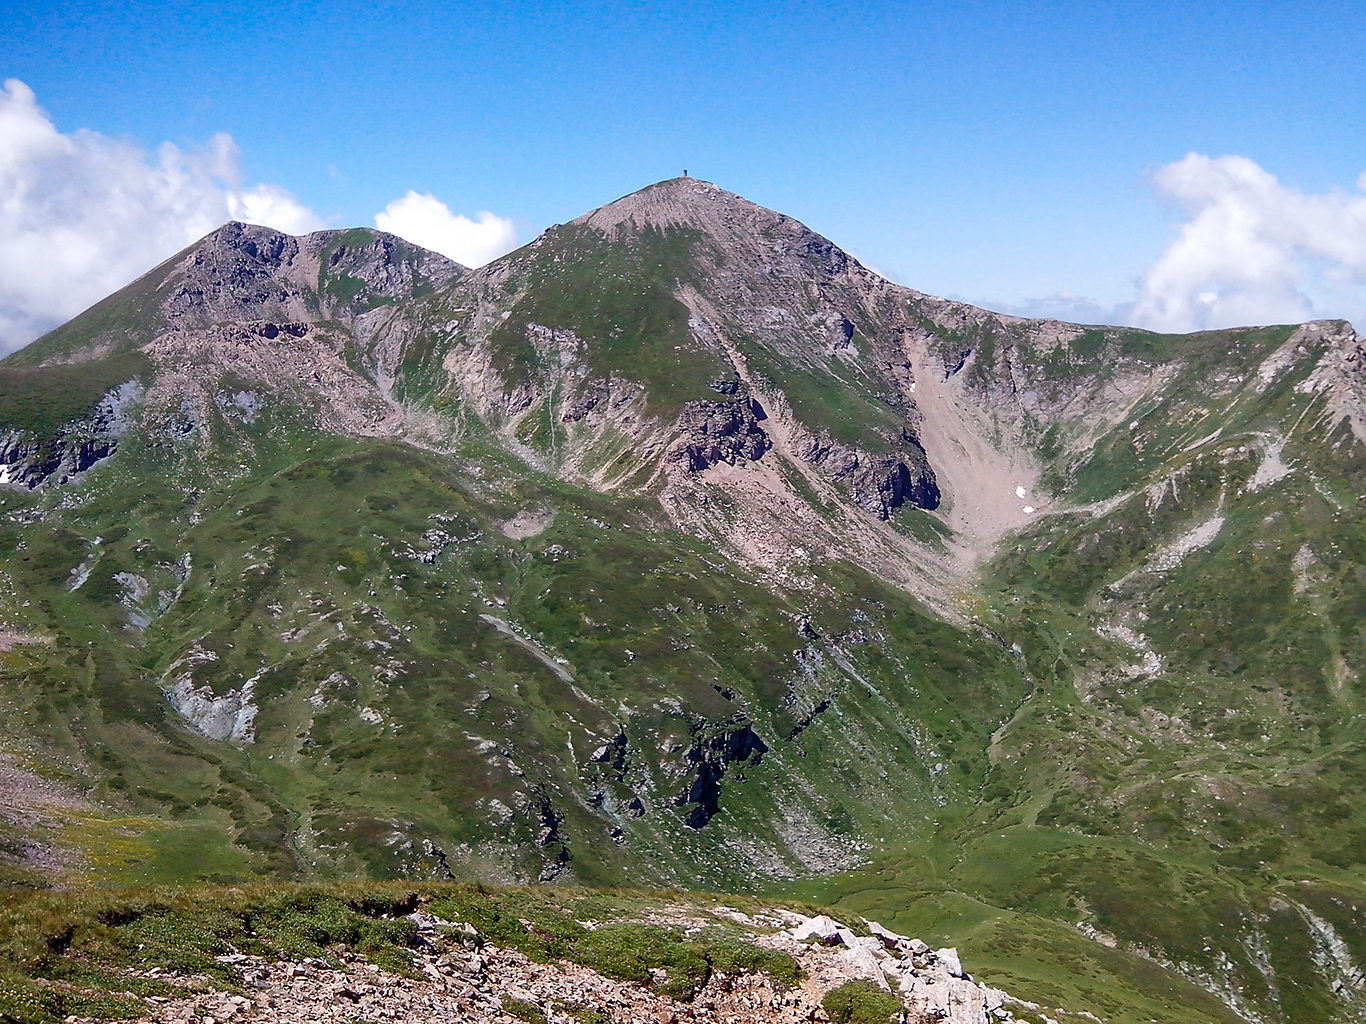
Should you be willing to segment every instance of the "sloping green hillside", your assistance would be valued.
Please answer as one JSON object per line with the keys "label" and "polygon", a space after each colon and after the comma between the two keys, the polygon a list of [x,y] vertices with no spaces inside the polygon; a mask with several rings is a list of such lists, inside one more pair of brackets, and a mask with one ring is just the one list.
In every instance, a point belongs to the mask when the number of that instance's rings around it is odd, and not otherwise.
{"label": "sloping green hillside", "polygon": [[13,886],[370,878],[664,886],[800,894],[963,947],[980,976],[1023,997],[1116,1020],[1345,1021],[1362,1019],[1366,929],[1362,659],[1366,654],[1366,466],[1362,340],[1345,323],[1256,328],[1181,337],[1006,318],[890,285],[799,224],[693,179],[662,183],[562,227],[491,266],[467,273],[369,232],[295,239],[226,229],[0,367],[0,695],[0,767],[14,795],[0,807],[0,875]]}

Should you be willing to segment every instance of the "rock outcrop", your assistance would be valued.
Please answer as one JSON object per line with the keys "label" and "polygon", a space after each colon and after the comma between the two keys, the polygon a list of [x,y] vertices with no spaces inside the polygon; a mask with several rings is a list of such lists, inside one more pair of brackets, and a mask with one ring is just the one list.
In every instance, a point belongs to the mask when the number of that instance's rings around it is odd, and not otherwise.
{"label": "rock outcrop", "polygon": [[797,923],[771,940],[780,943],[784,938],[797,943],[815,943],[836,951],[838,964],[851,979],[863,978],[897,994],[913,1020],[950,1022],[954,1024],[993,1024],[1016,1019],[1006,1003],[1012,999],[1005,992],[977,983],[963,969],[956,948],[931,949],[925,942],[896,933],[875,921],[862,922],[870,934],[860,937],[850,928],[824,915],[811,918],[799,917]]}
{"label": "rock outcrop", "polygon": [[961,969],[954,949],[931,950],[924,943],[896,935],[869,921],[873,935],[861,937],[829,918],[808,919],[782,912],[795,926],[757,939],[758,944],[791,953],[805,976],[790,988],[763,974],[714,974],[689,1002],[671,999],[647,984],[611,980],[585,967],[566,962],[536,963],[518,952],[482,943],[469,925],[439,921],[420,912],[414,915],[425,938],[414,962],[422,977],[402,977],[383,970],[358,955],[343,954],[339,965],[315,958],[274,960],[234,953],[218,957],[241,978],[237,993],[218,988],[207,978],[189,979],[200,991],[191,998],[150,1000],[144,1024],[219,1024],[225,1022],[344,1024],[418,1019],[436,1024],[510,1024],[515,1020],[542,1019],[552,1024],[599,1020],[636,1024],[749,1024],[796,1024],[827,1019],[820,1005],[825,994],[840,985],[855,980],[893,981],[908,1024],[1006,1024],[1015,1019],[1006,994],[975,983]]}
{"label": "rock outcrop", "polygon": [[187,252],[171,261],[174,283],[160,304],[167,321],[183,329],[244,320],[306,321],[353,317],[386,300],[411,297],[419,288],[443,285],[465,271],[459,264],[386,233],[364,229],[316,232],[297,237],[257,225],[229,222]]}
{"label": "rock outcrop", "polygon": [[719,809],[722,780],[732,765],[746,763],[757,765],[769,748],[748,724],[738,728],[707,736],[698,736],[687,752],[687,760],[693,772],[692,778],[676,799],[676,806],[692,806],[686,820],[688,827],[698,829],[705,827]]}
{"label": "rock outcrop", "polygon": [[773,444],[759,423],[767,417],[758,401],[748,397],[739,397],[733,400],[712,402],[698,401],[687,403],[679,416],[678,427],[683,439],[670,453],[670,459],[685,462],[691,471],[700,471],[722,462],[733,465],[742,460],[758,460]]}
{"label": "rock outcrop", "polygon": [[817,468],[833,481],[847,486],[853,499],[860,507],[884,520],[889,519],[894,511],[907,504],[926,510],[938,509],[941,497],[934,473],[923,450],[912,439],[904,438],[904,452],[874,455],[855,447],[836,443],[825,433],[804,436],[797,446],[797,455]]}
{"label": "rock outcrop", "polygon": [[[1303,1018],[1267,978],[1315,977],[1329,1000],[1360,1001],[1331,958],[1305,967],[1321,932],[1308,916],[1278,919],[1265,894],[1293,887],[1324,921],[1338,912],[1329,877],[1360,907],[1361,775],[1363,518],[1366,342],[1342,321],[1226,330],[1190,337],[1011,318],[887,282],[799,222],[691,178],[651,185],[473,271],[367,229],[293,237],[231,223],[0,365],[0,626],[52,639],[8,658],[16,743],[74,752],[74,773],[125,810],[197,828],[240,873],[468,877],[730,890],[856,867],[888,835],[926,853],[924,869],[985,903],[1018,896],[952,859],[965,842],[1020,867],[1018,885],[1057,891],[1064,924],[1096,907],[1140,908],[1153,890],[1225,892],[1168,924],[1106,912],[1118,956],[1141,955],[1267,1022]],[[875,945],[835,927],[836,952],[891,988],[976,1000],[948,953]],[[1039,827],[1093,837],[1047,865],[1031,855]],[[1345,912],[1332,926],[1360,945],[1366,924]],[[1143,1001],[1110,974],[1126,1014]],[[195,667],[180,663],[197,646],[218,660]]]}
{"label": "rock outcrop", "polygon": [[134,410],[143,400],[146,391],[140,381],[133,379],[109,390],[98,402],[88,416],[73,421],[60,428],[54,436],[45,438],[27,431],[11,429],[0,440],[0,484],[14,484],[33,489],[48,483],[65,483],[111,456],[132,423]]}

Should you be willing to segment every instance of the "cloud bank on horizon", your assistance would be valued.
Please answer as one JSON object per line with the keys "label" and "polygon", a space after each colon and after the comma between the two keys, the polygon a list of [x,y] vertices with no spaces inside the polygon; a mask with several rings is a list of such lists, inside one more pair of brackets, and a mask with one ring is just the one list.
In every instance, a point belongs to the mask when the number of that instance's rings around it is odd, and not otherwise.
{"label": "cloud bank on horizon", "polygon": [[1136,300],[1108,308],[1067,291],[1018,304],[990,303],[991,308],[1026,317],[1049,317],[1087,323],[1116,323],[1175,333],[1239,326],[1346,318],[1366,328],[1366,174],[1360,175],[1354,192],[1335,190],[1315,195],[1287,186],[1248,157],[1232,155],[1214,158],[1194,152],[1157,170],[1151,180],[1158,197],[1177,206],[1185,216],[1174,238],[1138,279]]}
{"label": "cloud bank on horizon", "polygon": [[[185,150],[167,141],[152,155],[132,144],[88,130],[61,133],[38,104],[32,89],[12,78],[0,87],[0,354],[19,348],[70,318],[227,221],[240,219],[297,235],[324,227],[323,219],[283,188],[265,183],[243,184],[239,151],[229,134],[215,134],[201,149]],[[516,246],[513,222],[481,212],[474,221],[457,215],[433,197],[410,192],[375,217],[378,226],[474,267]]]}
{"label": "cloud bank on horizon", "polygon": [[1245,156],[1213,157],[1193,153],[1158,170],[1153,181],[1160,195],[1178,204],[1188,218],[1171,244],[1144,273],[1132,314],[1133,323],[1158,330],[1185,331],[1245,324],[1298,322],[1317,318],[1344,317],[1360,321],[1366,300],[1366,173],[1358,179],[1355,192],[1337,191],[1312,195],[1281,184],[1276,177]]}
{"label": "cloud bank on horizon", "polygon": [[[10,78],[0,89],[0,354],[20,347],[104,297],[226,221],[244,220],[296,234],[324,227],[322,219],[285,189],[268,183],[243,184],[238,148],[228,134],[214,134],[202,148],[187,150],[166,142],[152,155],[129,143],[88,130],[60,133],[24,83]],[[1172,241],[1136,280],[1135,300],[1108,307],[1065,291],[1021,303],[982,303],[1001,312],[1082,322],[1126,324],[1171,332],[1344,317],[1366,327],[1366,173],[1353,190],[1309,193],[1287,186],[1248,157],[1192,154],[1156,170],[1151,180],[1155,193],[1183,215]],[[456,213],[433,195],[410,190],[373,216],[376,226],[470,266],[480,266],[516,247],[514,222],[484,210],[472,219]]]}

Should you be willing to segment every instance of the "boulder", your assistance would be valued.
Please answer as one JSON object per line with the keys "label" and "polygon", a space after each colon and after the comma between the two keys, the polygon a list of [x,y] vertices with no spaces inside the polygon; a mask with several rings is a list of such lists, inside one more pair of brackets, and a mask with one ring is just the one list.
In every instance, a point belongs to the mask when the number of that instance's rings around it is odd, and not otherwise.
{"label": "boulder", "polygon": [[799,924],[793,928],[791,933],[793,938],[798,941],[813,939],[825,944],[833,944],[839,940],[838,931],[842,927],[826,915],[819,915],[814,918],[806,918]]}
{"label": "boulder", "polygon": [[884,927],[878,922],[865,919],[865,923],[872,935],[879,939],[883,946],[889,949],[899,948],[905,943],[913,941],[907,937],[894,932]]}
{"label": "boulder", "polygon": [[966,977],[956,948],[942,948],[935,951],[935,955],[951,976],[959,978]]}

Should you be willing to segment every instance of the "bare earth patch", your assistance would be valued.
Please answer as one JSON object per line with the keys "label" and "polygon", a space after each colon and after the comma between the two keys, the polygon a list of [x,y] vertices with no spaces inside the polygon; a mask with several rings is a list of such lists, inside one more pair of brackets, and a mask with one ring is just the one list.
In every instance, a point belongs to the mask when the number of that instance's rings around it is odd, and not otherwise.
{"label": "bare earth patch", "polygon": [[527,510],[519,513],[501,526],[501,531],[509,538],[519,540],[531,538],[544,532],[552,524],[554,516],[551,512]]}
{"label": "bare earth patch", "polygon": [[20,766],[13,754],[0,752],[0,861],[38,872],[49,877],[65,874],[79,866],[79,856],[74,851],[59,846],[47,838],[46,833],[70,820],[74,813],[89,810],[92,805],[67,787]]}

